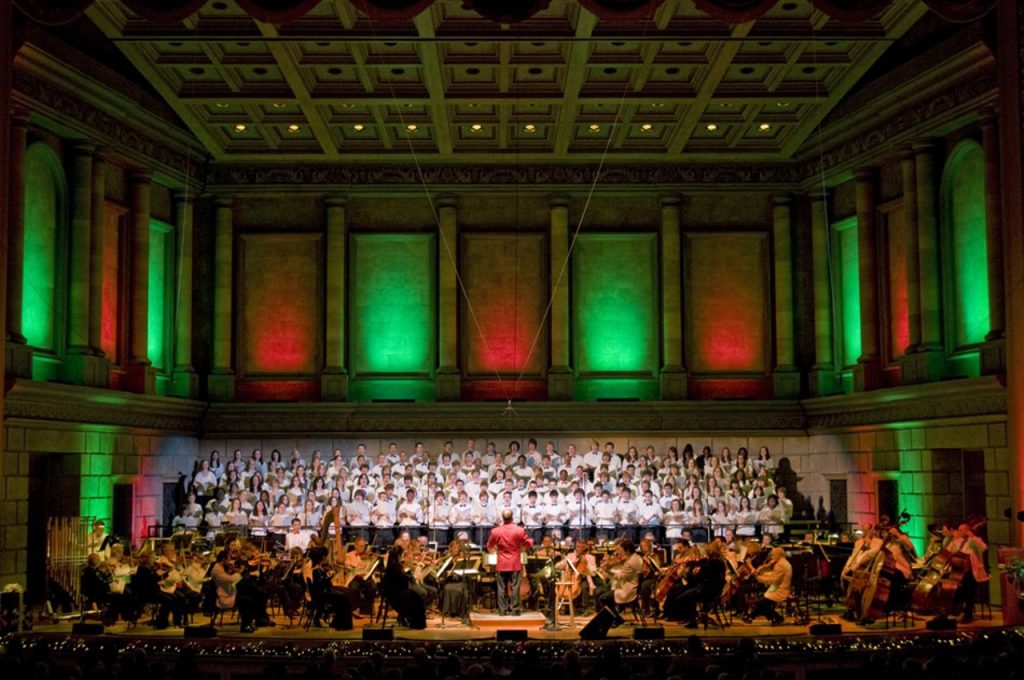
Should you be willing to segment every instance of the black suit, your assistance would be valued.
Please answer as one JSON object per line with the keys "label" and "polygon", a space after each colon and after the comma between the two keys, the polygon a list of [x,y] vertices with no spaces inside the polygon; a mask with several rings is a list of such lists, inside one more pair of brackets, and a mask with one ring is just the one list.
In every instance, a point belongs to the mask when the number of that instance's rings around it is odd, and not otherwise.
{"label": "black suit", "polygon": [[665,618],[673,620],[683,620],[696,624],[696,612],[698,603],[709,604],[722,593],[725,584],[726,566],[724,560],[719,557],[712,557],[699,560],[691,571],[692,576],[688,580],[687,584],[678,586],[671,591],[665,605]]}

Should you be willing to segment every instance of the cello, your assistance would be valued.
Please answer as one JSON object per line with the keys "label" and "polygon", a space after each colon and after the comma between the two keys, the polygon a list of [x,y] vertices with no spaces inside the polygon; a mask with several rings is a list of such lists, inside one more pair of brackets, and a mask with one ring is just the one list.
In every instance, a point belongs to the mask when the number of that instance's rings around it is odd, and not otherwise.
{"label": "cello", "polygon": [[[953,613],[957,593],[964,577],[971,566],[969,556],[957,550],[950,550],[955,543],[959,549],[959,539],[964,538],[958,531],[951,533],[951,539],[928,561],[925,572],[915,589],[912,598],[912,605],[917,609],[924,612],[932,612],[947,617]],[[972,534],[976,532],[987,524],[987,518],[975,518],[967,523]]]}
{"label": "cello", "polygon": [[[890,542],[898,538],[898,529],[910,519],[910,515],[903,513],[899,522],[892,526],[883,525],[878,527],[879,532],[886,532],[880,538],[882,545],[864,569],[859,569],[854,574],[846,604],[859,612],[861,620],[873,621],[884,616],[893,584],[898,575],[895,556],[889,546]],[[858,598],[857,591],[862,587]]]}

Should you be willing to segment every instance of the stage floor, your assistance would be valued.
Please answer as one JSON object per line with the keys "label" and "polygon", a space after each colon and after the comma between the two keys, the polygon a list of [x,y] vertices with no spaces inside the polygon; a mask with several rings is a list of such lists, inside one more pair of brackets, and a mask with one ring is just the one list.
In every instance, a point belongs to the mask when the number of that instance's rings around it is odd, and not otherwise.
{"label": "stage floor", "polygon": [[[569,625],[568,617],[559,617],[560,631],[544,630],[544,618],[540,613],[527,611],[521,616],[501,616],[484,612],[474,612],[469,626],[456,619],[443,619],[436,615],[428,616],[426,629],[418,630],[396,626],[392,615],[387,619],[395,640],[424,641],[459,641],[494,640],[498,630],[525,630],[529,640],[580,641],[580,631],[592,617],[575,617],[575,626]],[[280,615],[272,617],[276,626],[257,629],[255,633],[241,633],[237,620],[230,615],[216,625],[216,637],[244,640],[362,640],[364,628],[381,628],[368,618],[355,618],[353,630],[335,631],[328,627],[305,627]],[[809,637],[808,624],[798,625],[789,620],[778,626],[770,626],[762,618],[748,625],[735,616],[724,629],[713,626],[690,629],[678,623],[647,619],[647,627],[663,627],[665,639],[683,639],[695,634],[704,639],[768,638]],[[884,620],[868,626],[851,623],[838,618],[842,610],[838,608],[822,613],[822,619],[840,624],[843,635],[871,636],[932,633],[925,627],[928,617],[915,616],[910,622],[898,621],[887,626]],[[105,629],[103,635],[124,638],[183,638],[184,630],[178,626],[157,631],[145,618],[137,626],[120,622]],[[955,631],[984,631],[1004,627],[999,607],[993,607],[990,614],[987,609],[970,624],[958,624]],[[35,623],[32,633],[66,635],[72,633],[73,620],[62,620],[55,623]],[[644,626],[625,613],[626,624],[608,630],[607,639],[633,639],[635,630]],[[207,625],[208,618],[198,614],[195,625]]]}

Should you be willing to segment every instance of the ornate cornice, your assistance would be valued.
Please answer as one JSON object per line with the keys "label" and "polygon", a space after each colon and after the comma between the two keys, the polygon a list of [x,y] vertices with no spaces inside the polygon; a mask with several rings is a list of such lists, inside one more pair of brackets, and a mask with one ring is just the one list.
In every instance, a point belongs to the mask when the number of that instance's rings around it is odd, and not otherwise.
{"label": "ornate cornice", "polygon": [[1006,388],[996,378],[986,377],[795,401],[703,402],[535,402],[514,404],[512,413],[499,403],[366,404],[362,403],[258,403],[216,404],[65,385],[18,380],[4,399],[5,418],[144,428],[179,434],[209,437],[254,436],[343,436],[369,433],[422,435],[483,432],[516,434],[553,432],[598,434],[602,432],[685,433],[799,434],[878,426],[983,418],[1006,419]]}
{"label": "ornate cornice", "polygon": [[204,421],[204,436],[293,434],[342,436],[370,432],[391,433],[440,434],[458,432],[518,433],[543,432],[672,432],[685,431],[800,432],[804,425],[804,415],[797,402],[719,403],[698,402],[630,403],[548,403],[515,403],[513,413],[506,413],[504,404],[493,403],[409,404],[291,404],[211,405]]}
{"label": "ornate cornice", "polygon": [[[434,188],[488,186],[535,186],[548,189],[563,186],[591,186],[595,179],[595,168],[589,164],[470,165],[425,165],[418,169],[407,164],[365,166],[330,164],[259,165],[251,163],[214,163],[209,165],[207,190],[264,190],[268,185],[306,189],[314,185],[317,189],[357,187],[361,189],[407,185],[420,188],[424,183]],[[609,164],[602,169],[599,180],[601,185],[614,187],[658,185],[678,187],[682,185],[772,185],[793,186],[801,179],[794,164],[731,165],[689,165],[665,163],[644,164]]]}
{"label": "ornate cornice", "polygon": [[840,171],[849,170],[869,160],[877,161],[880,155],[889,153],[965,114],[995,100],[998,94],[996,73],[988,73],[980,77],[967,79],[956,83],[937,95],[915,103],[880,121],[872,121],[869,127],[835,144],[825,147],[820,154],[816,151],[801,161],[797,174],[805,181],[817,180],[823,171],[831,176]]}
{"label": "ornate cornice", "polygon": [[809,431],[833,431],[838,429],[877,425],[892,425],[940,420],[951,420],[989,416],[1005,420],[1007,413],[1006,389],[996,377],[985,377],[881,390],[865,393],[809,399],[802,402],[807,418],[806,426]]}
{"label": "ornate cornice", "polygon": [[12,98],[31,111],[52,119],[61,127],[103,146],[111,153],[117,153],[142,166],[148,167],[161,174],[180,181],[189,176],[189,182],[198,183],[203,179],[206,157],[185,153],[157,137],[125,123],[122,119],[98,108],[70,91],[34,74],[16,68],[12,75]]}
{"label": "ornate cornice", "polygon": [[4,417],[7,422],[17,419],[68,422],[83,425],[106,425],[157,430],[175,434],[194,435],[199,433],[205,404],[201,402],[66,385],[19,380],[6,395],[4,401]]}

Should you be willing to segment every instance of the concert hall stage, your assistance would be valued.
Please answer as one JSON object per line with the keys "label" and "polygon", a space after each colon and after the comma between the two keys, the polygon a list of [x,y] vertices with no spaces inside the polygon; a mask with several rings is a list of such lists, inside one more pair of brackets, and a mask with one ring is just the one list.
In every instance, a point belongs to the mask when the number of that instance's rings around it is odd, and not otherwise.
{"label": "concert hall stage", "polygon": [[[589,619],[577,617],[576,626],[556,631],[542,630],[543,620],[535,616],[511,617],[475,616],[473,626],[432,616],[425,631],[391,627],[392,640],[369,639],[380,627],[360,618],[352,631],[337,632],[327,628],[308,628],[277,616],[275,628],[262,628],[251,634],[240,634],[238,624],[230,620],[216,626],[214,638],[186,637],[183,628],[157,630],[145,623],[130,627],[123,623],[107,628],[102,635],[73,635],[71,621],[39,625],[32,631],[6,638],[6,649],[29,657],[60,659],[67,663],[93,663],[102,656],[110,662],[144,649],[148,659],[161,659],[171,667],[185,657],[205,674],[214,673],[225,680],[260,677],[259,669],[273,664],[292,674],[298,667],[327,663],[333,667],[354,666],[366,661],[401,664],[424,653],[434,660],[456,655],[465,664],[490,662],[498,649],[514,664],[530,658],[541,664],[562,662],[571,649],[585,667],[605,663],[610,653],[627,667],[665,673],[670,665],[733,664],[738,655],[756,655],[765,667],[776,669],[786,677],[805,678],[818,677],[836,680],[832,672],[862,669],[881,656],[924,659],[937,655],[970,657],[983,647],[995,654],[1007,649],[1024,650],[1024,628],[1003,626],[999,610],[951,631],[932,632],[924,627],[924,619],[888,627],[882,622],[867,627],[843,621],[841,635],[811,636],[807,626],[788,624],[777,626],[746,624],[737,619],[725,629],[688,629],[678,624],[648,621],[648,627],[663,626],[664,639],[637,639],[644,631],[627,616],[627,624],[612,628],[603,639],[582,640],[579,633]],[[498,641],[499,631],[524,631],[526,640]]]}

